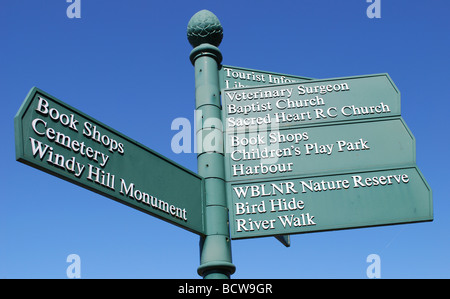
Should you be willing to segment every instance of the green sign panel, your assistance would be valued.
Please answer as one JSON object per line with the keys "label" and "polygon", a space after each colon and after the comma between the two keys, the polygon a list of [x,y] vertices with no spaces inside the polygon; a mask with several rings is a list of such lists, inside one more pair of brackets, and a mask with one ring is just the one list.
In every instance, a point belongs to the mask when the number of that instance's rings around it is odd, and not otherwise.
{"label": "green sign panel", "polygon": [[281,127],[288,127],[330,122],[380,118],[400,115],[400,93],[390,78],[387,74],[372,75],[304,81],[304,82],[270,86],[232,89],[226,89],[222,91],[224,129],[229,130],[240,130],[262,125],[277,125]]}
{"label": "green sign panel", "polygon": [[365,172],[352,172],[334,175],[314,176],[303,176],[274,180],[228,183],[227,187],[230,203],[230,223],[231,237],[235,239],[322,231],[424,221],[429,221],[433,219],[432,197],[430,188],[417,168],[413,166],[409,167]]}
{"label": "green sign panel", "polygon": [[254,86],[281,84],[297,82],[301,82],[307,80],[311,80],[312,78],[300,76],[289,75],[271,72],[256,70],[245,68],[230,66],[222,65],[219,71],[219,81],[220,89],[230,89]]}
{"label": "green sign panel", "polygon": [[24,163],[134,208],[203,236],[205,230],[203,217],[204,199],[204,182],[201,177],[159,154],[83,113],[37,88],[32,88],[14,119],[16,147],[16,159]]}
{"label": "green sign panel", "polygon": [[230,212],[230,228],[232,239],[282,235],[329,230],[422,221],[429,221],[433,219],[431,190],[416,166],[415,140],[401,116],[400,93],[387,74],[371,75],[307,81],[267,86],[227,89],[222,90],[225,156],[225,170],[227,185],[227,196]]}
{"label": "green sign panel", "polygon": [[343,123],[308,127],[290,128],[284,128],[277,130],[270,130],[248,131],[244,133],[225,133],[226,142],[225,169],[227,181],[237,181],[268,178],[274,178],[286,176],[311,175],[325,173],[331,173],[407,165],[415,163],[415,140],[401,117],[395,117],[374,121]]}

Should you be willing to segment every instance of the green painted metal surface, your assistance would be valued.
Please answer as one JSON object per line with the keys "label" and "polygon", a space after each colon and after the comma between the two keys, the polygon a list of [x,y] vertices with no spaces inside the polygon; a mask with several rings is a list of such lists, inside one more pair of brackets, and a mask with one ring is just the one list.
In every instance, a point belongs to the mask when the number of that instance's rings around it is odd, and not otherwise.
{"label": "green painted metal surface", "polygon": [[198,175],[131,139],[37,88],[32,88],[14,119],[16,147],[16,159],[19,161],[100,194],[126,205],[201,235],[205,233],[203,210],[204,210],[204,180]]}
{"label": "green painted metal surface", "polygon": [[230,223],[231,237],[234,239],[315,232],[322,231],[405,223],[433,220],[432,195],[431,190],[416,166],[401,168],[387,169],[376,171],[350,172],[333,175],[315,176],[303,176],[271,180],[252,181],[251,183],[236,182],[227,184],[227,191],[230,196]]}
{"label": "green painted metal surface", "polygon": [[228,131],[232,130],[247,129],[257,125],[270,125],[277,124],[280,128],[322,123],[333,123],[340,121],[370,119],[394,116],[400,116],[400,94],[388,74],[370,75],[329,79],[311,80],[305,82],[268,86],[260,86],[247,88],[229,89],[222,90],[224,128]]}
{"label": "green painted metal surface", "polygon": [[243,238],[281,235],[330,230],[423,221],[431,221],[433,217],[431,190],[416,166],[415,138],[401,117],[400,92],[387,74],[370,75],[306,81],[293,83],[222,90],[224,129],[226,187],[230,213],[230,223],[231,237],[235,239]]}
{"label": "green painted metal surface", "polygon": [[227,181],[235,181],[276,178],[282,176],[312,175],[324,173],[335,173],[345,171],[364,170],[415,164],[415,140],[401,117],[393,117],[375,121],[357,121],[317,126],[294,128],[283,128],[279,130],[267,131],[255,131],[232,134],[226,134],[226,173]]}
{"label": "green painted metal surface", "polygon": [[222,141],[213,146],[203,146],[212,142],[207,141],[213,134],[219,141],[223,140],[221,128],[217,129],[217,123],[221,123],[221,109],[218,67],[222,60],[222,54],[218,48],[223,36],[223,30],[217,17],[209,11],[203,10],[194,15],[189,22],[187,32],[188,40],[194,48],[190,54],[190,59],[195,69],[195,98],[197,139],[198,165],[198,172],[204,178],[206,203],[205,208],[206,230],[205,236],[200,238],[200,265],[196,272],[205,279],[228,279],[234,273],[236,268],[232,261],[231,246],[228,223],[228,209],[225,191],[223,145]]}

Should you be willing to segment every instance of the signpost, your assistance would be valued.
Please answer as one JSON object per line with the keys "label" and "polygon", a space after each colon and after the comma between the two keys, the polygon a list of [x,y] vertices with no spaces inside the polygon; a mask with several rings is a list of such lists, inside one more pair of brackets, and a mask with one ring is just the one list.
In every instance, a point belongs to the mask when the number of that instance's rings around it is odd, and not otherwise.
{"label": "signpost", "polygon": [[151,215],[181,227],[202,236],[205,230],[203,216],[203,178],[107,126],[37,88],[32,88],[15,117],[16,160],[24,163]]}
{"label": "signpost", "polygon": [[[221,65],[222,55],[218,48],[223,38],[222,26],[216,16],[204,9],[192,17],[188,25],[188,39],[193,47],[189,57],[195,69],[196,103],[196,135],[198,139],[198,175],[194,173],[37,88],[32,88],[14,119],[16,159],[24,163],[200,235],[200,265],[196,271],[204,278],[228,278],[236,271],[231,256],[231,239],[274,236],[289,246],[287,235],[321,231],[427,221],[433,221],[432,192],[416,165],[415,140],[401,116],[400,93],[388,75],[382,74],[326,79],[316,79]],[[212,134],[220,139],[204,147]]]}

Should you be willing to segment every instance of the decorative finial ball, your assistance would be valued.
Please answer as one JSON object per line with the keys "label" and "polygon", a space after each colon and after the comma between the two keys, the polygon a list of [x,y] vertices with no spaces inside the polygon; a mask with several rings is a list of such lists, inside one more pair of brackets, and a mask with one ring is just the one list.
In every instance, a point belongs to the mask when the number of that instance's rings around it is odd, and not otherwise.
{"label": "decorative finial ball", "polygon": [[187,29],[187,37],[189,42],[194,48],[204,43],[208,43],[218,47],[223,39],[223,29],[218,18],[211,12],[207,10],[201,10],[192,16],[188,24]]}

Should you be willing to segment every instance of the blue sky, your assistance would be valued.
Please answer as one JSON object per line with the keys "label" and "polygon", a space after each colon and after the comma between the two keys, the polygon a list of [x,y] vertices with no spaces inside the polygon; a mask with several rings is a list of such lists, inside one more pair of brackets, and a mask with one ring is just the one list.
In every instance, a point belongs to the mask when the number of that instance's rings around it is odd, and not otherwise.
{"label": "blue sky", "polygon": [[449,2],[442,0],[429,1],[381,0],[381,19],[369,19],[365,13],[369,4],[364,0],[340,1],[327,0],[305,1],[151,1],[81,0],[81,19],[69,19],[65,13],[69,3],[63,0],[0,0],[0,72],[2,145],[0,149],[0,278],[66,278],[67,256],[75,253],[81,258],[81,278],[199,278],[196,272],[199,262],[198,236],[182,229],[15,161],[13,119],[30,88],[36,86],[74,107],[186,167],[197,172],[196,154],[175,154],[171,148],[171,140],[176,131],[171,130],[171,123],[177,116],[193,120],[195,103],[194,69],[188,58],[192,48],[186,37],[186,27],[191,16],[201,9],[208,9],[218,16],[224,29],[224,38],[220,47],[226,65],[318,78],[329,78],[382,73],[388,73],[401,92],[402,117],[416,138],[416,163],[433,190],[434,222],[296,235],[291,237],[291,248],[286,248],[272,237],[232,241],[233,262],[238,269],[232,278],[366,278],[367,256],[375,253],[381,257],[381,278],[450,278],[450,258],[448,178],[444,171],[449,166],[447,130],[450,126],[448,93],[450,39]]}

